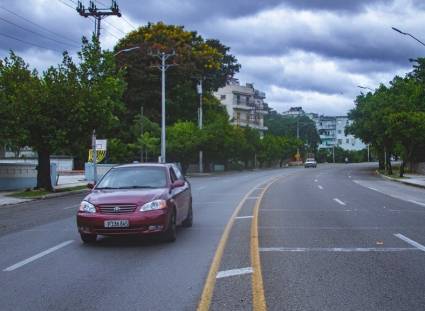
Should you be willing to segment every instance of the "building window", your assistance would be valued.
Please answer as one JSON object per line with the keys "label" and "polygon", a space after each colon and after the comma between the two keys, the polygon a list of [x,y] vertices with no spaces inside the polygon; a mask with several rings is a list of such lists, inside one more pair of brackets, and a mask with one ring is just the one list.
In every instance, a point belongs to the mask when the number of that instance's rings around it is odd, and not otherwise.
{"label": "building window", "polygon": [[343,132],[340,130],[338,130],[338,134],[341,134]]}
{"label": "building window", "polygon": [[240,122],[240,112],[237,112],[237,114],[236,118],[238,125]]}
{"label": "building window", "polygon": [[226,95],[221,95],[220,98],[221,100],[225,100],[226,99]]}
{"label": "building window", "polygon": [[342,144],[342,139],[338,139],[338,140],[337,144],[340,145]]}
{"label": "building window", "polygon": [[348,145],[349,143],[349,139],[347,137],[346,142]]}
{"label": "building window", "polygon": [[236,96],[237,103],[239,106],[240,102],[240,95],[239,94],[237,95]]}

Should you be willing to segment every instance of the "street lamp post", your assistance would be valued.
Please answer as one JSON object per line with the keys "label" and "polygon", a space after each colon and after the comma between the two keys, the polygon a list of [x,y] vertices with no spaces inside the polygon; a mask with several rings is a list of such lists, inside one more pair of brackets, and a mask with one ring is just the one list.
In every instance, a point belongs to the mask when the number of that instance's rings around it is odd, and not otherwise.
{"label": "street lamp post", "polygon": [[[165,116],[165,73],[168,68],[175,65],[173,64],[166,64],[166,62],[169,58],[175,56],[174,50],[171,54],[167,54],[163,52],[155,54],[150,55],[160,58],[161,64],[157,66],[155,66],[161,70],[161,111],[162,109],[161,116],[161,155],[159,159],[160,164],[166,162],[166,139]],[[114,54],[114,57],[122,53],[128,52],[141,48],[138,46],[130,48],[121,50]]]}
{"label": "street lamp post", "polygon": [[[202,131],[203,125],[203,105],[202,101],[203,97],[203,93],[202,78],[199,80],[199,84],[197,85],[197,89],[199,96],[199,102],[198,119],[198,123],[199,129],[201,129]],[[199,172],[202,173],[203,173],[203,152],[201,149],[199,152]]]}
{"label": "street lamp post", "polygon": [[392,27],[393,30],[403,35],[409,36],[418,42],[422,45],[425,46],[425,43],[418,39],[414,36],[411,34],[400,30],[394,27]]}

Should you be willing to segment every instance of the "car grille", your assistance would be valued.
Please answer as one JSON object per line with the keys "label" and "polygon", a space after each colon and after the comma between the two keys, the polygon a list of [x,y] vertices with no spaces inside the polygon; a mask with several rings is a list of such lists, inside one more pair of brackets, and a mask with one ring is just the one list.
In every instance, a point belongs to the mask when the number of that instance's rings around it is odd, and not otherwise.
{"label": "car grille", "polygon": [[120,214],[131,213],[135,211],[136,209],[136,205],[99,205],[98,207],[101,213],[108,214]]}

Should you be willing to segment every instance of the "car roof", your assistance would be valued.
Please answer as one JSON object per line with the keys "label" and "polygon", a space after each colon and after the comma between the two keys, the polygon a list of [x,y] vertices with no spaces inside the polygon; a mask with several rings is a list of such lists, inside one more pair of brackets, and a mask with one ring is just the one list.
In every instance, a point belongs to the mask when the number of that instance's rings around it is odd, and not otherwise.
{"label": "car roof", "polygon": [[125,164],[116,166],[113,168],[128,168],[135,167],[133,168],[140,167],[161,167],[168,168],[172,166],[172,163],[134,163],[130,164]]}

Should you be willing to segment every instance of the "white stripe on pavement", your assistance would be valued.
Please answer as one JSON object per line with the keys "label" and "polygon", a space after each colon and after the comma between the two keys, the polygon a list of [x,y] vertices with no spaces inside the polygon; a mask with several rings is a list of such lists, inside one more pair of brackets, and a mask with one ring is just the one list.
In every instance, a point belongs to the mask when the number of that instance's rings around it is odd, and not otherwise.
{"label": "white stripe on pavement", "polygon": [[279,247],[272,247],[268,248],[260,248],[260,252],[391,252],[412,251],[417,251],[417,248],[313,248],[299,248]]}
{"label": "white stripe on pavement", "polygon": [[419,205],[424,206],[425,208],[425,203],[420,202],[413,200],[409,200],[409,202]]}
{"label": "white stripe on pavement", "polygon": [[253,218],[253,216],[237,216],[239,217],[235,217],[235,219],[246,219]]}
{"label": "white stripe on pavement", "polygon": [[422,251],[425,251],[425,246],[422,245],[417,242],[412,240],[405,236],[399,233],[398,234],[394,234],[395,236],[409,244],[414,247]]}
{"label": "white stripe on pavement", "polygon": [[248,274],[252,273],[253,271],[252,267],[247,267],[245,268],[235,269],[222,271],[218,272],[216,277],[217,279],[227,277],[235,276],[239,275]]}
{"label": "white stripe on pavement", "polygon": [[371,187],[367,187],[368,189],[376,191],[380,191],[378,189]]}
{"label": "white stripe on pavement", "polygon": [[81,205],[74,205],[72,206],[65,207],[62,209],[70,209],[75,208],[76,209]]}
{"label": "white stripe on pavement", "polygon": [[247,197],[246,200],[252,199],[256,199],[255,200],[259,198],[258,196],[254,196],[250,197]]}
{"label": "white stripe on pavement", "polygon": [[318,185],[318,188],[321,190],[323,190],[323,187],[320,185]]}
{"label": "white stripe on pavement", "polygon": [[5,272],[9,272],[19,268],[42,257],[47,255],[74,242],[74,240],[70,240],[59,244],[55,246],[37,254],[31,257],[17,263],[3,270]]}
{"label": "white stripe on pavement", "polygon": [[318,182],[317,178],[316,180],[315,178],[314,182]]}
{"label": "white stripe on pavement", "polygon": [[337,198],[332,199],[339,204],[345,206],[346,204],[342,201]]}

